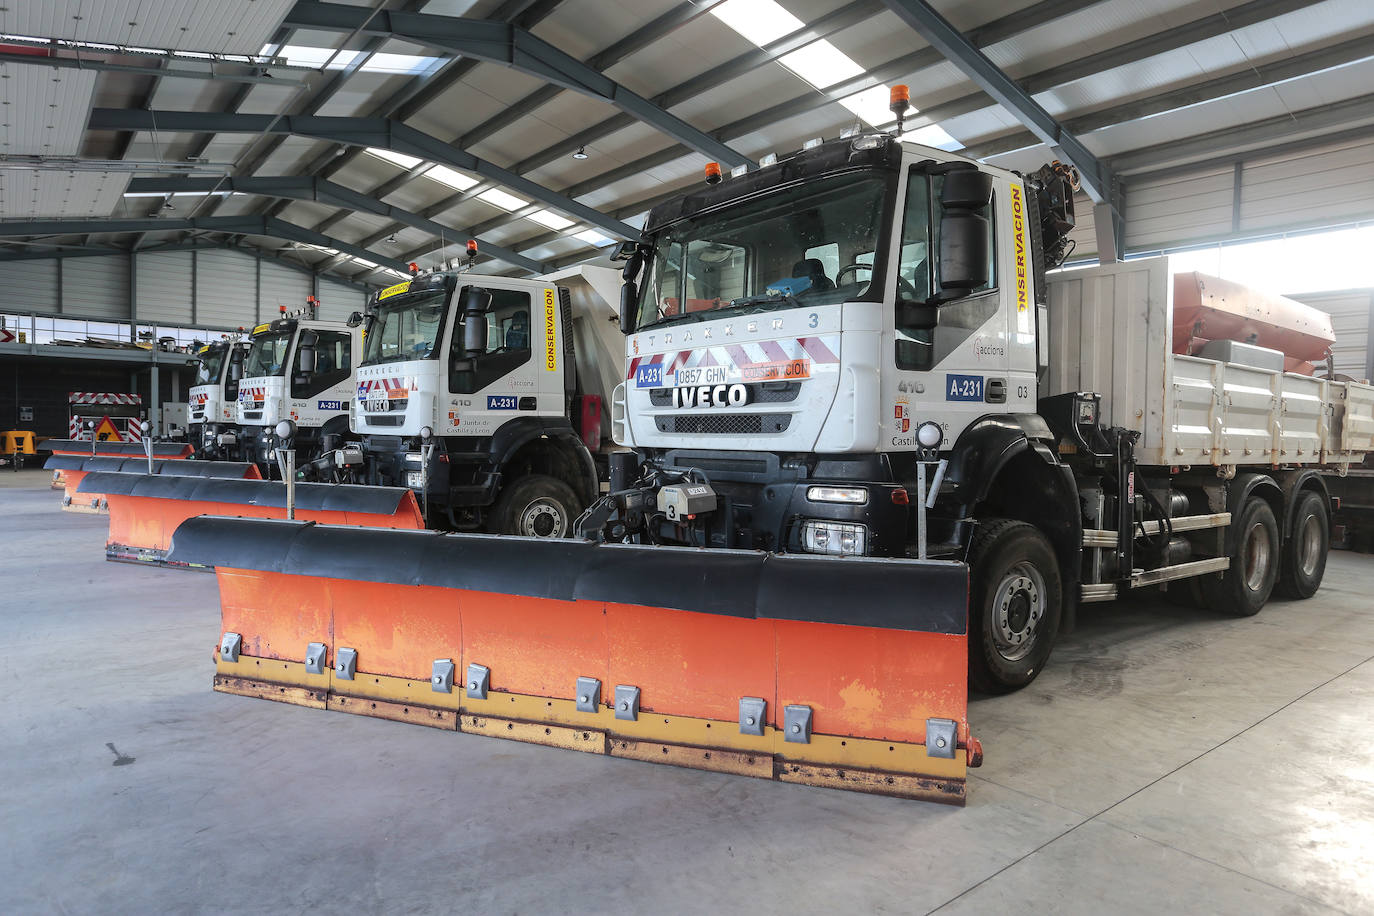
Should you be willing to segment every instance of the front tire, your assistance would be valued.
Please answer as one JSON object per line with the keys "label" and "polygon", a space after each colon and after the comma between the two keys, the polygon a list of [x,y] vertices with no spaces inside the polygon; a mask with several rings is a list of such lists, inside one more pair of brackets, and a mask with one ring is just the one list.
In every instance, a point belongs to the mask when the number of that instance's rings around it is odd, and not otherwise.
{"label": "front tire", "polygon": [[980,520],[970,545],[969,656],[969,680],[973,687],[982,692],[998,694],[1018,690],[1033,681],[1048,660],[1057,637],[1063,602],[1062,581],[1053,548],[1042,533],[1025,522],[1003,519]]}
{"label": "front tire", "polygon": [[1279,564],[1279,547],[1278,528],[1273,511],[1264,499],[1252,496],[1245,505],[1235,526],[1234,544],[1229,554],[1230,566],[1223,574],[1203,576],[1200,585],[1207,604],[1232,616],[1243,617],[1256,615],[1267,601],[1274,587]]}
{"label": "front tire", "polygon": [[1279,578],[1274,589],[1282,596],[1297,599],[1311,598],[1321,586],[1329,549],[1330,525],[1326,503],[1319,492],[1308,490],[1300,495],[1293,508],[1292,532],[1283,549]]}
{"label": "front tire", "polygon": [[521,478],[504,490],[498,498],[488,523],[488,530],[493,533],[523,536],[560,538],[569,536],[582,508],[573,489],[561,480],[550,476],[536,474]]}

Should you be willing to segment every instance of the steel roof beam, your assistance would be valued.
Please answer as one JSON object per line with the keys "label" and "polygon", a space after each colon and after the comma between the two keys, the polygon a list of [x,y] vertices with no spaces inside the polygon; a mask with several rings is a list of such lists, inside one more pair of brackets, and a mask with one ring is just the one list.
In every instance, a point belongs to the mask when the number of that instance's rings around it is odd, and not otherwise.
{"label": "steel roof beam", "polygon": [[129,73],[133,75],[275,85],[279,86],[304,85],[302,80],[261,75],[267,67],[218,62],[226,65],[247,67],[252,73],[223,72],[212,70],[190,70],[178,68],[147,67],[129,64],[119,64],[84,58],[60,57],[44,57],[6,52],[0,52],[0,62],[80,70]]}
{"label": "steel roof beam", "polygon": [[329,248],[405,272],[406,262],[379,255],[345,241],[321,234],[289,222],[257,215],[249,216],[169,218],[0,220],[0,237],[25,237],[100,234],[145,233],[167,231],[198,231],[271,237]]}
{"label": "steel roof beam", "polygon": [[[442,225],[430,219],[391,205],[333,182],[311,176],[278,177],[182,178],[134,178],[129,183],[128,193],[185,193],[208,192],[215,189],[287,199],[318,202],[340,207],[342,211],[362,211],[389,218],[398,223],[439,236],[462,235],[463,230]],[[479,239],[480,252],[534,273],[544,272],[544,265],[499,245]],[[371,243],[363,241],[360,246],[367,249]]]}
{"label": "steel roof beam", "polygon": [[454,149],[433,136],[396,121],[379,118],[205,113],[188,111],[148,111],[98,108],[92,112],[88,127],[93,130],[139,130],[156,128],[166,131],[205,133],[283,133],[357,146],[382,148],[475,173],[575,218],[592,224],[620,238],[633,238],[638,231],[599,211],[465,151]]}
{"label": "steel roof beam", "polygon": [[1026,127],[1079,171],[1084,189],[1096,203],[1111,203],[1115,197],[1111,170],[1048,112],[1024,89],[994,64],[968,39],[923,0],[883,0],[887,7],[942,54],[980,88],[1024,123]]}
{"label": "steel roof beam", "polygon": [[283,25],[296,28],[387,35],[421,45],[440,48],[456,54],[506,66],[591,97],[605,101],[693,149],[727,166],[753,164],[751,159],[639,95],[526,30],[505,22],[396,11],[373,11],[366,8],[306,0],[301,0],[288,14]]}

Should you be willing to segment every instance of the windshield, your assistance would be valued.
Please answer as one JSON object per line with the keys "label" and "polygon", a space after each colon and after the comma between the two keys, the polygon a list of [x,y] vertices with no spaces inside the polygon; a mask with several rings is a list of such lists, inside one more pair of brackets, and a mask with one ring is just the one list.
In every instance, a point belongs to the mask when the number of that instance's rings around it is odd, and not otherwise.
{"label": "windshield", "polygon": [[277,376],[283,374],[285,359],[292,335],[291,330],[256,335],[252,338],[249,350],[244,364],[243,377]]}
{"label": "windshield", "polygon": [[439,334],[442,326],[448,292],[442,287],[417,296],[409,296],[378,304],[375,309],[373,322],[367,333],[362,364],[367,365],[406,360],[437,358],[439,353]]}
{"label": "windshield", "polygon": [[219,383],[221,375],[221,370],[228,351],[226,347],[210,347],[199,355],[194,382],[195,385],[214,385]]}
{"label": "windshield", "polygon": [[864,171],[815,180],[672,225],[659,235],[642,296],[638,326],[642,328],[675,320],[713,318],[721,311],[758,311],[786,306],[830,304],[865,296],[871,284],[874,258],[884,222],[884,204],[891,178],[887,175]]}

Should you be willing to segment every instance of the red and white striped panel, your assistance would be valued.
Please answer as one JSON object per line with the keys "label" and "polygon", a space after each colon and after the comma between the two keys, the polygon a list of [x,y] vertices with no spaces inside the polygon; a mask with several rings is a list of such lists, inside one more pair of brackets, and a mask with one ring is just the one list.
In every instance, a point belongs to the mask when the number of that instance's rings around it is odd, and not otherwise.
{"label": "red and white striped panel", "polygon": [[113,404],[138,405],[142,404],[141,396],[134,394],[99,392],[69,392],[69,404],[90,404],[109,405]]}
{"label": "red and white striped panel", "polygon": [[124,431],[124,441],[137,443],[142,441],[140,425],[137,421],[128,423]]}
{"label": "red and white striped panel", "polygon": [[386,391],[388,398],[407,398],[409,390],[418,390],[418,379],[414,377],[392,377],[360,380],[358,384],[358,394],[364,398],[371,391],[381,389]]}
{"label": "red and white striped panel", "polygon": [[693,350],[670,351],[649,356],[635,357],[628,361],[626,380],[633,379],[639,366],[663,365],[663,375],[673,374],[681,368],[709,367],[723,365],[741,370],[751,367],[804,359],[815,365],[838,365],[839,335],[832,336],[760,341],[707,347]]}

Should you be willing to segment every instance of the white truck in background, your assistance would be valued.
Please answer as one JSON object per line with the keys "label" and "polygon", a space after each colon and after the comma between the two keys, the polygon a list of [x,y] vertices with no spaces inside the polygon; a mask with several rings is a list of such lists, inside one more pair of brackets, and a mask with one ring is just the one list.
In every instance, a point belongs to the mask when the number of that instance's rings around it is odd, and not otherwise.
{"label": "white truck in background", "polygon": [[450,271],[426,273],[380,291],[370,300],[366,316],[354,315],[368,330],[350,405],[350,428],[360,444],[361,458],[350,467],[350,478],[362,483],[409,487],[418,493],[430,526],[544,537],[568,536],[578,515],[597,498],[609,421],[602,408],[619,378],[623,340],[617,326],[620,271],[583,266],[532,280]]}
{"label": "white truck in background", "polygon": [[238,426],[236,414],[238,382],[231,378],[231,352],[247,347],[247,339],[227,337],[196,347],[196,365],[194,381],[188,392],[188,440],[195,449],[195,458],[214,460],[239,460]]}
{"label": "white truck in background", "polygon": [[343,322],[316,320],[314,302],[298,311],[253,328],[245,348],[230,350],[229,379],[238,385],[235,414],[241,459],[257,463],[266,477],[272,475],[278,448],[294,449],[303,476],[337,476],[335,457],[351,439],[348,420],[357,360],[363,346],[363,329]]}

